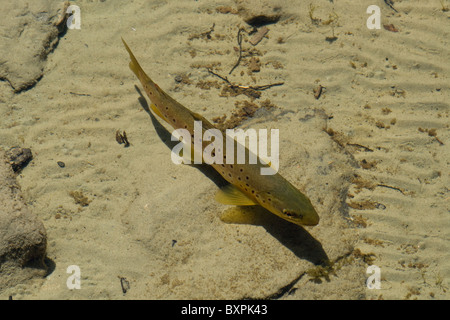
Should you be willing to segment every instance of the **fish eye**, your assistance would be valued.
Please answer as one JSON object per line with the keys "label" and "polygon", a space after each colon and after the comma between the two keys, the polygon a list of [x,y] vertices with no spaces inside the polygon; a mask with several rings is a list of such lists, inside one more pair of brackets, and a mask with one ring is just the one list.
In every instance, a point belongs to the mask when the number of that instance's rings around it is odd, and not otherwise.
{"label": "fish eye", "polygon": [[293,212],[289,211],[285,209],[283,209],[283,213],[287,216],[289,217],[293,217],[294,216]]}
{"label": "fish eye", "polygon": [[299,214],[298,214],[295,212],[290,210],[284,209],[283,210],[283,215],[284,213],[287,217],[291,218],[295,218],[302,219],[303,217],[303,215]]}

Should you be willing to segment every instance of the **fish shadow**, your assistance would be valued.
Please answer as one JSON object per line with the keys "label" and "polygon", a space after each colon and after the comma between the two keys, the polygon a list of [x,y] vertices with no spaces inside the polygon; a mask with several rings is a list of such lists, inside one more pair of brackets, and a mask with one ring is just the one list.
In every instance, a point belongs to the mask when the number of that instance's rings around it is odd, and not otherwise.
{"label": "fish shadow", "polygon": [[[135,89],[140,96],[138,100],[142,107],[148,114],[151,120],[156,132],[158,136],[167,147],[171,150],[178,144],[181,142],[177,141],[172,141],[171,138],[172,134],[167,130],[155,116],[151,111],[147,101],[140,90],[136,85]],[[200,171],[206,176],[220,188],[228,184],[228,182],[216,171],[211,166],[204,164],[184,164],[196,168]]]}
{"label": "fish shadow", "polygon": [[321,243],[316,239],[305,229],[301,226],[291,223],[274,215],[270,212],[262,207],[257,207],[262,209],[266,215],[270,216],[269,220],[273,218],[273,223],[264,223],[262,225],[266,230],[270,234],[299,258],[308,260],[315,265],[321,265],[329,260],[329,259]]}
{"label": "fish shadow", "polygon": [[330,260],[329,259],[321,243],[316,239],[303,227],[292,223],[280,218],[261,206],[238,206],[226,209],[220,218],[224,223],[245,224],[256,225],[261,226],[270,234],[299,258],[307,260],[316,265],[320,265]]}
{"label": "fish shadow", "polygon": [[[322,264],[329,259],[321,243],[302,227],[289,222],[278,217],[262,207],[258,206],[249,206],[247,207],[232,207],[224,211],[224,216],[231,212],[225,220],[221,218],[225,223],[230,223],[259,225],[265,228],[268,233],[270,234],[298,257],[307,260],[316,265]],[[148,114],[158,136],[168,148],[172,149],[180,142],[171,140],[172,135],[158,120],[151,111],[147,101],[138,87],[134,86],[140,96],[138,100],[142,107]],[[192,164],[191,166],[196,168],[206,176],[220,188],[229,184],[222,176],[209,165],[204,165]]]}

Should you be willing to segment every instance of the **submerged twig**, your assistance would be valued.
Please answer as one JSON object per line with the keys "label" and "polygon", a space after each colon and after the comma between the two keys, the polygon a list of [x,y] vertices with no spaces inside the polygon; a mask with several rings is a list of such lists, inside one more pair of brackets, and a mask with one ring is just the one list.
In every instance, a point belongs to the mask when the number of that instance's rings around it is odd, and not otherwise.
{"label": "submerged twig", "polygon": [[367,152],[373,152],[374,150],[370,148],[360,144],[354,143],[347,143],[347,145],[352,146],[358,147],[363,149]]}
{"label": "submerged twig", "polygon": [[284,84],[284,82],[280,82],[271,84],[256,86],[250,86],[236,85],[231,83],[227,78],[220,75],[208,68],[208,72],[224,81],[232,88],[249,89],[253,90],[262,91],[270,88],[275,86],[279,86]]}
{"label": "submerged twig", "polygon": [[234,70],[238,65],[239,65],[242,58],[242,36],[241,32],[245,30],[242,28],[241,28],[238,30],[237,39],[239,47],[239,55],[238,59],[236,63],[232,68],[229,73],[230,75]]}
{"label": "submerged twig", "polygon": [[229,80],[228,81],[227,77],[224,77],[212,71],[211,69],[207,68],[208,72],[215,76],[219,77],[221,79],[227,83],[231,86],[233,86]]}
{"label": "submerged twig", "polygon": [[250,89],[254,90],[261,91],[268,89],[275,86],[279,86],[284,84],[284,82],[279,82],[277,83],[269,84],[265,85],[255,86],[248,86],[236,85],[232,87],[234,87],[244,89]]}
{"label": "submerged twig", "polygon": [[387,5],[396,12],[398,13],[398,12],[393,6],[393,1],[391,0],[384,0],[385,4]]}
{"label": "submerged twig", "polygon": [[69,94],[80,96],[92,96],[89,94],[79,93],[73,92],[69,92]]}
{"label": "submerged twig", "polygon": [[377,184],[377,186],[382,187],[388,188],[401,192],[404,196],[405,194],[405,192],[401,189],[397,187],[387,185],[383,184]]}

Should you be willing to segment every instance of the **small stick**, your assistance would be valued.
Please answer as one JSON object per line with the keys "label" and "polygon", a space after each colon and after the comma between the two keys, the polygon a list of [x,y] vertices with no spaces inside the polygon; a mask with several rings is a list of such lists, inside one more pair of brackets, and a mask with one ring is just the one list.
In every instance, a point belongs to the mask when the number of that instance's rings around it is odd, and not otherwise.
{"label": "small stick", "polygon": [[393,1],[391,0],[384,0],[385,4],[387,5],[396,12],[398,13],[398,12],[393,6]]}
{"label": "small stick", "polygon": [[352,143],[347,143],[347,145],[354,146],[362,148],[366,151],[371,152],[375,151],[374,150],[360,144]]}
{"label": "small stick", "polygon": [[403,190],[397,187],[395,187],[383,184],[377,184],[377,186],[382,187],[388,188],[399,191],[400,192],[404,195],[405,195],[405,194]]}
{"label": "small stick", "polygon": [[250,89],[260,91],[262,91],[275,86],[279,86],[284,84],[284,82],[280,82],[276,83],[270,84],[258,86],[246,86],[236,85],[232,86],[235,87],[243,89]]}
{"label": "small stick", "polygon": [[229,74],[229,76],[240,63],[242,56],[242,37],[241,32],[245,29],[241,28],[240,28],[238,32],[237,38],[239,47],[239,57],[236,63],[230,71]]}
{"label": "small stick", "polygon": [[433,137],[435,138],[437,142],[439,142],[440,145],[444,145],[444,143],[436,136]]}
{"label": "small stick", "polygon": [[226,77],[224,77],[212,71],[211,69],[207,68],[208,72],[218,77],[227,83],[231,86],[233,86]]}
{"label": "small stick", "polygon": [[70,94],[80,96],[92,96],[89,94],[79,93],[73,92],[69,92]]}
{"label": "small stick", "polygon": [[272,84],[263,85],[259,86],[249,86],[235,85],[230,82],[227,78],[228,77],[224,77],[214,72],[211,69],[207,68],[208,72],[215,76],[216,76],[224,81],[232,88],[249,89],[258,91],[262,91],[275,86],[279,86],[284,84],[284,82],[280,82]]}

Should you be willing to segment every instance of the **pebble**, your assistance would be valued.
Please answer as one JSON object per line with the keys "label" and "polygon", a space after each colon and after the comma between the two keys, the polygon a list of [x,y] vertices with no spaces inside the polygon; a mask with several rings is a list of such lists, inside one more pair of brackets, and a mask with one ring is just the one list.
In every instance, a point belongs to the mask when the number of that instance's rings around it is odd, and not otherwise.
{"label": "pebble", "polygon": [[178,83],[182,82],[183,79],[182,76],[178,75],[175,77],[175,81]]}

